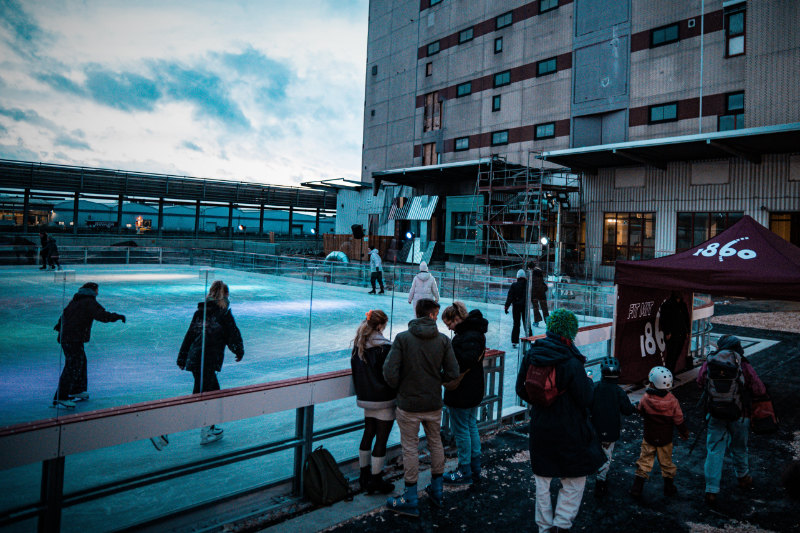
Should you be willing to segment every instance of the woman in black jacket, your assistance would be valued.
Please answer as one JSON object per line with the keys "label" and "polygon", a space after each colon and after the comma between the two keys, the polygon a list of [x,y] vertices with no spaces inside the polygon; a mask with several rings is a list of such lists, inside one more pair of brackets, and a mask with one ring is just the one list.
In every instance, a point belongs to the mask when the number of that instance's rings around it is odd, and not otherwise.
{"label": "woman in black jacket", "polygon": [[[194,377],[193,394],[221,390],[216,374],[222,368],[224,352],[226,346],[234,353],[237,362],[243,358],[244,352],[242,337],[230,309],[228,297],[230,288],[223,282],[219,280],[212,283],[206,300],[199,303],[180,349],[177,364],[181,370],[191,371]],[[201,429],[201,444],[206,444],[222,439],[223,429],[212,425]]]}
{"label": "woman in black jacket", "polygon": [[365,320],[360,324],[353,342],[351,361],[352,376],[357,397],[357,405],[363,409],[365,427],[359,449],[360,487],[371,494],[377,492],[387,494],[393,491],[394,485],[383,479],[383,468],[385,460],[387,442],[395,419],[396,391],[387,385],[383,375],[383,366],[392,344],[382,334],[389,319],[381,309],[367,311]]}
{"label": "woman in black jacket", "polygon": [[462,484],[479,483],[481,467],[481,451],[480,438],[477,426],[477,408],[483,400],[485,387],[482,363],[486,345],[486,333],[488,329],[488,322],[477,309],[468,313],[463,302],[456,301],[442,312],[442,320],[455,334],[451,342],[459,366],[460,378],[445,384],[444,404],[448,406],[450,421],[457,447],[459,463],[456,470],[444,474],[444,482],[450,484]]}

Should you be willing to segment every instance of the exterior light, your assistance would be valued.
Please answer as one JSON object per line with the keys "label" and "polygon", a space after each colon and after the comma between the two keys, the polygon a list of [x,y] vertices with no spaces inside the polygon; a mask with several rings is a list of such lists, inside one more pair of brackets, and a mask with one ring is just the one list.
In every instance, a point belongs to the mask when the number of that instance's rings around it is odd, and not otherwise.
{"label": "exterior light", "polygon": [[540,242],[542,246],[547,246],[547,245],[549,242],[548,238],[543,236],[542,238],[541,236]]}
{"label": "exterior light", "polygon": [[410,231],[407,231],[405,235],[406,239],[408,240],[412,240],[414,237],[414,233]]}

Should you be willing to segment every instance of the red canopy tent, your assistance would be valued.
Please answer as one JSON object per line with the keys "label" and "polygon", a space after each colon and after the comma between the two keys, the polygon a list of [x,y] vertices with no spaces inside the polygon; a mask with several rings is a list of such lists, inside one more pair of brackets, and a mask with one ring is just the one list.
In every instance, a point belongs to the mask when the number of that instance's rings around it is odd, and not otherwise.
{"label": "red canopy tent", "polygon": [[688,290],[715,295],[741,296],[755,298],[800,301],[800,249],[783,239],[748,216],[744,216],[740,221],[713,238],[687,251],[655,259],[638,261],[620,261],[616,262],[615,284],[659,288],[670,290]]}
{"label": "red canopy tent", "polygon": [[[614,334],[615,353],[622,366],[621,383],[633,383],[645,379],[650,368],[664,363],[666,351],[662,309],[672,290],[681,293],[691,315],[692,292],[763,299],[800,300],[800,249],[783,239],[748,216],[744,216],[740,221],[713,238],[687,251],[655,259],[638,261],[618,261],[616,265],[615,282],[618,286]],[[683,368],[688,346],[688,341],[683,346],[676,368]]]}

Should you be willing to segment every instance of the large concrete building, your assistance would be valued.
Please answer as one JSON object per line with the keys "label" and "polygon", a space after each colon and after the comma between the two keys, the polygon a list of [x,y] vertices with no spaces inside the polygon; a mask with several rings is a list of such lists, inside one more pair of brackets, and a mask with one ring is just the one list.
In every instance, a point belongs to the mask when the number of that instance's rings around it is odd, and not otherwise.
{"label": "large concrete building", "polygon": [[[800,245],[800,82],[800,2],[789,0],[472,0],[398,0],[370,2],[366,82],[362,181],[382,194],[360,208],[340,209],[342,221],[361,223],[375,233],[400,236],[410,227],[428,240],[440,242],[439,256],[513,266],[512,255],[524,261],[518,243],[527,243],[533,256],[544,252],[534,244],[543,235],[562,243],[564,256],[576,259],[573,274],[610,278],[615,260],[654,257],[693,247],[747,214]],[[422,194],[439,199],[428,220],[402,220],[399,207]]]}

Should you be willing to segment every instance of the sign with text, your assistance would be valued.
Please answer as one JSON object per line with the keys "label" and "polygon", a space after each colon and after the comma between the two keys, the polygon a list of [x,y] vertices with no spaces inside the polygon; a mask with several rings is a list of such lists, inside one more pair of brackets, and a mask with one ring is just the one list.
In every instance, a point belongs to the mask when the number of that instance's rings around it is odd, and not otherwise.
{"label": "sign with text", "polygon": [[[672,291],[668,290],[623,285],[619,285],[617,296],[614,354],[620,360],[621,370],[620,383],[637,383],[646,379],[651,368],[664,365],[666,354],[666,339],[661,325],[663,304],[670,298]],[[687,340],[682,348],[675,368],[684,368],[691,336],[687,336]],[[681,292],[683,301],[687,304],[689,316],[691,316],[692,292]]]}

